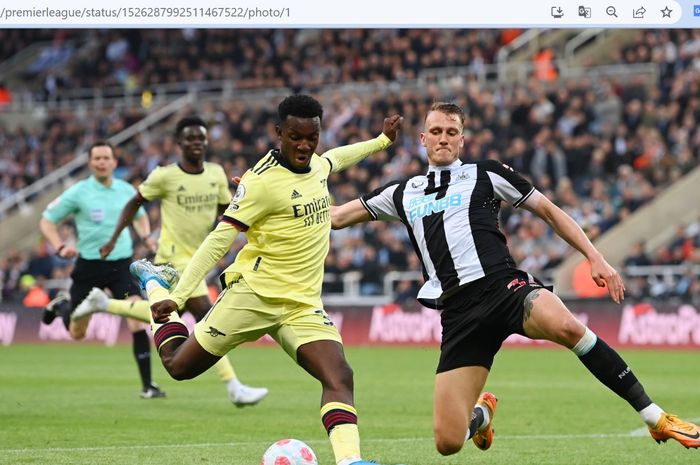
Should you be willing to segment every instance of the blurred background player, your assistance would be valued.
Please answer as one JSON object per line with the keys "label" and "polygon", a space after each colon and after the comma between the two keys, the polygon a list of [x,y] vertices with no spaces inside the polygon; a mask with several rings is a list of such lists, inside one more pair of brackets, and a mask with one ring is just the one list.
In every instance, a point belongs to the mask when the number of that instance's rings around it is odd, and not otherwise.
{"label": "blurred background player", "polygon": [[[181,160],[177,163],[155,169],[139,187],[137,193],[126,203],[110,240],[101,247],[100,252],[103,258],[111,253],[124,229],[130,224],[143,203],[159,199],[162,219],[160,236],[155,259],[156,263],[171,263],[179,272],[183,270],[232,198],[226,174],[219,164],[204,161],[208,144],[206,123],[198,117],[187,117],[177,122],[175,136],[182,153]],[[135,302],[109,298],[100,288],[94,288],[83,305],[74,314],[80,316],[102,311],[150,322],[150,311],[147,301]],[[269,389],[248,386],[240,382],[228,358],[223,356],[216,365],[217,373],[226,384],[229,398],[237,406],[252,405],[257,403],[267,395]],[[189,311],[197,321],[202,319],[211,306],[206,283],[203,279],[185,303],[184,311]]]}
{"label": "blurred background player", "polygon": [[[107,142],[95,142],[88,151],[88,166],[92,176],[75,184],[64,192],[46,208],[40,221],[40,230],[61,257],[68,259],[78,257],[71,275],[72,283],[69,291],[71,304],[61,316],[72,338],[78,340],[84,338],[90,320],[89,316],[74,319],[71,314],[90,292],[92,288],[108,288],[113,296],[127,297],[127,302],[141,301],[139,289],[128,274],[128,268],[133,252],[131,235],[127,230],[117,236],[112,252],[101,258],[99,248],[110,237],[122,208],[133,195],[136,190],[128,183],[112,176],[118,162],[113,147]],[[142,323],[127,317],[127,324],[133,336],[133,349],[143,386],[141,396],[145,398],[165,397],[165,393],[151,380],[150,340]],[[78,234],[78,247],[63,242],[56,225],[69,215],[73,215]],[[150,233],[150,225],[144,210],[139,208],[132,219],[134,227],[139,237],[146,238]],[[65,295],[60,295],[46,309],[42,321],[49,325],[57,315],[56,311],[67,303]]]}
{"label": "blurred background player", "polygon": [[[361,459],[357,415],[354,405],[353,373],[346,360],[339,332],[324,310],[320,296],[323,277],[323,263],[328,251],[330,227],[330,199],[327,183],[328,176],[353,166],[371,154],[387,148],[396,137],[398,128],[403,119],[397,115],[385,119],[382,134],[375,139],[332,150],[320,157],[314,153],[319,141],[323,111],[321,104],[309,95],[292,95],[281,102],[278,108],[279,124],[276,129],[280,142],[280,150],[272,150],[244,175],[233,200],[215,229],[208,235],[187,266],[177,287],[171,295],[166,290],[170,285],[159,276],[162,270],[146,261],[135,262],[130,269],[148,292],[152,304],[154,339],[166,370],[176,379],[189,379],[199,375],[240,344],[256,340],[267,333],[300,365],[322,385],[321,416],[339,465],[364,465],[369,463]],[[191,335],[179,318],[178,312],[202,279],[230,248],[239,232],[246,232],[248,241],[233,263],[221,276],[225,286],[217,302]]]}
{"label": "blurred background player", "polygon": [[[494,438],[491,423],[497,400],[489,393],[480,394],[485,385],[494,357],[507,337],[515,333],[534,339],[545,339],[571,349],[596,378],[632,406],[648,426],[653,439],[660,441],[674,439],[686,447],[700,447],[700,427],[665,412],[651,400],[631,369],[618,353],[572,315],[560,299],[529,274],[517,268],[498,226],[498,217],[501,201],[526,209],[541,218],[591,263],[591,277],[599,287],[607,287],[611,297],[618,305],[624,297],[624,285],[621,277],[593,245],[576,222],[511,168],[495,160],[464,163],[458,158],[464,143],[464,114],[460,106],[437,101],[426,115],[424,132],[419,136],[427,151],[429,166],[427,174],[393,182],[342,206],[332,209],[332,226],[337,229],[361,222],[380,219],[402,221],[411,237],[427,278],[417,297],[424,306],[441,310],[442,340],[434,393],[434,430],[436,447],[442,455],[451,455],[462,449],[465,436],[472,437],[478,447],[486,450]],[[473,411],[475,404],[483,406],[481,411]]]}

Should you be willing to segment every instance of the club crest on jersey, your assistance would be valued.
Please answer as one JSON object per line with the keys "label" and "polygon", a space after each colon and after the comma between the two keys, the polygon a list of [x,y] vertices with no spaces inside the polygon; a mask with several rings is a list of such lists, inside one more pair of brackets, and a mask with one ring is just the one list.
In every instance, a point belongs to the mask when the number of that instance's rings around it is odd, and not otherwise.
{"label": "club crest on jersey", "polygon": [[456,177],[456,180],[459,181],[464,181],[469,179],[470,177],[469,173],[462,171],[464,172],[460,172]]}
{"label": "club crest on jersey", "polygon": [[235,202],[235,201],[239,201],[244,198],[245,194],[246,194],[246,190],[244,185],[240,184],[237,188],[232,200]]}

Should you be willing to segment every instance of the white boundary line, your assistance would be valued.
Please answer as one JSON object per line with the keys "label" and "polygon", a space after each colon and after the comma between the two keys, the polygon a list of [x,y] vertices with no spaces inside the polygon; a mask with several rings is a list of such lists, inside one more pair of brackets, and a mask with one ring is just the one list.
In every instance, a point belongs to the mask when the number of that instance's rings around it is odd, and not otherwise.
{"label": "white boundary line", "polygon": [[[269,441],[244,441],[242,442],[202,443],[182,444],[132,444],[116,446],[91,447],[41,448],[0,449],[0,453],[15,453],[13,454],[56,452],[88,452],[133,449],[161,449],[166,448],[171,449],[217,447],[223,447],[257,446],[264,447],[269,445]],[[612,439],[628,438],[635,439],[649,435],[647,427],[642,427],[626,433],[579,434],[509,435],[497,435],[498,440],[557,440],[580,439]],[[362,439],[362,443],[410,442],[421,441],[433,441],[433,437],[414,437],[410,438],[370,438]],[[317,444],[325,444],[328,440],[306,440],[310,445]],[[700,421],[700,417],[687,420],[694,422]]]}
{"label": "white boundary line", "polygon": [[[51,452],[90,452],[114,450],[139,449],[159,449],[166,448],[171,449],[217,447],[265,446],[269,445],[269,441],[246,441],[242,442],[203,443],[183,444],[148,444],[144,445],[132,444],[116,446],[61,448],[34,448],[12,449],[0,449],[0,453],[27,454]],[[624,434],[602,434],[538,435],[498,435],[497,440],[555,440],[578,439],[635,438],[642,436],[632,432]],[[362,443],[371,443],[433,441],[433,437],[416,437],[412,438],[362,438]],[[304,440],[311,445],[318,444],[325,444],[328,440]]]}

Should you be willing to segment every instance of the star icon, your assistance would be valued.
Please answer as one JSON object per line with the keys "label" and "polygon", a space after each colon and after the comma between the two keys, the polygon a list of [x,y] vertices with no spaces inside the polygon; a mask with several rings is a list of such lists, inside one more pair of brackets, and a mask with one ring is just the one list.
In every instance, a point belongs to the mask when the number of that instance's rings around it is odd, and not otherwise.
{"label": "star icon", "polygon": [[664,6],[666,7],[662,10],[660,10],[662,14],[662,18],[670,18],[671,12],[674,10],[671,10],[668,6]]}

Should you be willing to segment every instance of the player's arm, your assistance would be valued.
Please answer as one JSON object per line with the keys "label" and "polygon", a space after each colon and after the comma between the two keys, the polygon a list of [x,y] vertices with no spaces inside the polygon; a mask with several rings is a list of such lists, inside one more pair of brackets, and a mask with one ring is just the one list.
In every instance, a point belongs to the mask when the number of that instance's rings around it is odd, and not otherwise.
{"label": "player's arm", "polygon": [[154,253],[156,248],[155,245],[150,237],[151,231],[150,224],[150,220],[148,216],[144,211],[142,215],[134,220],[133,223],[134,228],[138,236],[143,242],[149,250],[149,252]]}
{"label": "player's arm", "polygon": [[591,274],[598,287],[604,287],[607,283],[609,295],[617,303],[624,299],[625,286],[618,272],[605,260],[603,256],[595,247],[575,220],[553,203],[544,195],[535,190],[522,205],[523,208],[535,214],[551,226],[557,234],[578,251],[591,263]]}
{"label": "player's arm", "polygon": [[331,218],[331,223],[332,229],[341,229],[356,224],[370,221],[372,218],[367,209],[363,205],[359,199],[357,199],[338,206],[331,206],[330,210]]}
{"label": "player's arm", "polygon": [[391,145],[397,136],[399,128],[404,119],[399,115],[394,115],[385,119],[384,124],[383,133],[373,139],[333,149],[323,154],[323,158],[325,158],[331,163],[331,172],[337,172],[342,171],[358,163],[366,158],[370,155],[385,149]]}
{"label": "player's arm", "polygon": [[[114,231],[109,241],[100,248],[100,255],[103,260],[112,252],[120,235],[125,228],[134,221],[134,219],[139,209],[146,200],[137,192],[125,205],[121,213]],[[148,234],[142,235],[137,228],[137,232],[142,239],[147,237],[150,233],[150,224],[148,227]],[[144,214],[145,221],[148,222],[148,217]]]}
{"label": "player's arm", "polygon": [[155,323],[163,323],[168,321],[171,313],[184,307],[186,301],[212,268],[227,252],[240,231],[233,225],[222,220],[213,231],[203,241],[186,267],[176,287],[167,299],[153,303],[150,307]]}
{"label": "player's arm", "polygon": [[239,233],[239,229],[232,224],[224,220],[218,223],[217,227],[211,232],[208,235],[199,247],[185,269],[175,289],[171,295],[171,299],[177,304],[179,309],[183,308],[185,302],[214,266],[230,249],[232,245]]}

